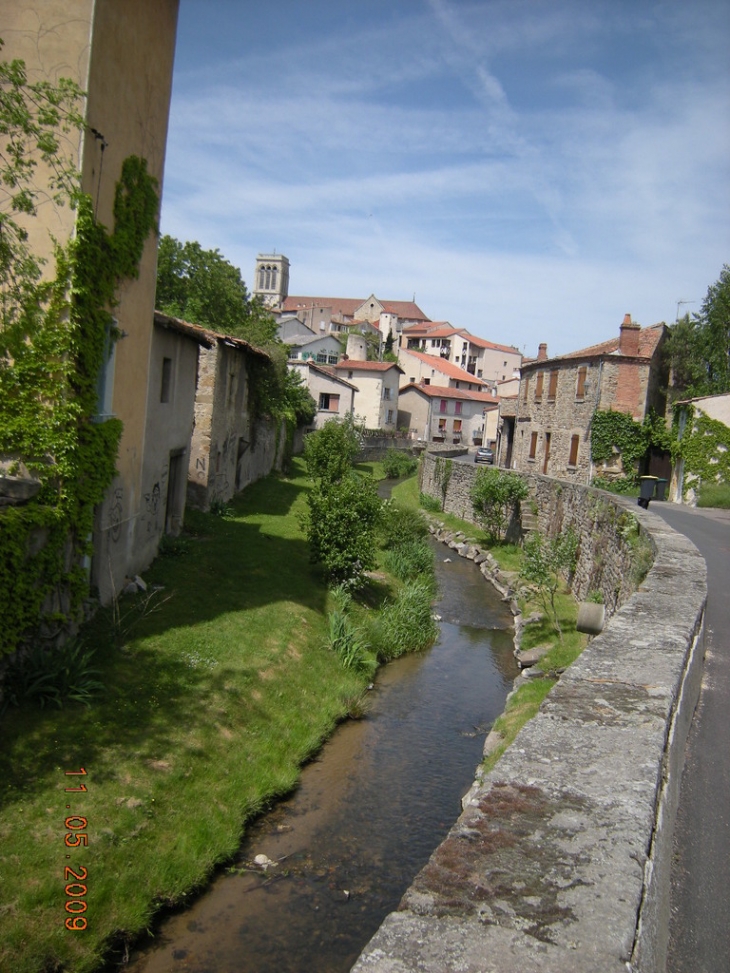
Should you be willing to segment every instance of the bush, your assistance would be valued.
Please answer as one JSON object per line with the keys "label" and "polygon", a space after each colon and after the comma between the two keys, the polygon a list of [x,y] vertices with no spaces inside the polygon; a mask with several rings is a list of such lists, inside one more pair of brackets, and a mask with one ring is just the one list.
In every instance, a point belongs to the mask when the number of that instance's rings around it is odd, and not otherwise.
{"label": "bush", "polygon": [[638,495],[639,483],[638,475],[632,476],[623,476],[618,478],[594,477],[591,483],[593,487],[607,491],[615,494],[627,496]]}
{"label": "bush", "polygon": [[395,546],[402,543],[406,543],[428,536],[428,523],[420,511],[410,508],[403,507],[387,499],[382,506],[380,529],[382,539],[384,546]]}
{"label": "bush", "polygon": [[431,604],[432,592],[428,582],[418,580],[405,584],[395,601],[385,605],[373,625],[371,640],[380,661],[387,661],[408,652],[425,649],[434,642],[438,631],[432,613]]}
{"label": "bush", "polygon": [[309,513],[305,526],[312,561],[322,564],[328,582],[355,587],[362,583],[364,573],[375,566],[376,527],[380,516],[381,504],[372,478],[350,472],[338,481],[320,481],[310,490],[307,498]]}
{"label": "bush", "polygon": [[410,454],[393,448],[389,448],[382,462],[383,468],[386,478],[392,479],[406,477],[414,473],[419,465],[417,459]]}
{"label": "bush", "polygon": [[494,543],[501,540],[512,513],[518,511],[520,502],[528,497],[528,489],[524,480],[517,474],[492,468],[479,470],[470,492],[471,499],[475,516],[484,528],[490,541]]}
{"label": "bush", "polygon": [[368,645],[362,632],[357,629],[350,616],[343,610],[337,608],[328,615],[328,632],[326,645],[338,655],[344,667],[372,675],[377,667],[377,659],[369,652]]}
{"label": "bush", "polygon": [[434,555],[432,549],[424,539],[415,539],[410,541],[402,543],[383,552],[383,563],[385,568],[400,581],[410,581],[422,576],[432,577],[433,573]]}
{"label": "bush", "polygon": [[441,513],[441,502],[436,498],[421,492],[419,496],[419,502],[421,507],[428,512],[435,513]]}
{"label": "bush", "polygon": [[331,482],[337,482],[350,473],[355,458],[360,450],[360,433],[350,415],[343,420],[335,419],[328,420],[322,429],[307,436],[304,443],[304,457],[310,479]]}
{"label": "bush", "polygon": [[523,564],[519,575],[535,588],[545,610],[551,614],[555,629],[562,641],[562,634],[556,604],[556,595],[562,583],[563,576],[574,571],[578,545],[578,536],[570,529],[549,540],[544,539],[540,534],[532,533],[525,542],[523,552]]}
{"label": "bush", "polygon": [[10,660],[5,670],[2,683],[2,702],[0,712],[4,712],[9,704],[18,705],[25,700],[35,701],[42,708],[51,703],[60,708],[69,700],[89,705],[94,696],[103,689],[103,684],[96,678],[101,672],[93,666],[94,649],[77,640],[69,640],[58,648],[54,649],[37,645],[25,653],[19,653]]}

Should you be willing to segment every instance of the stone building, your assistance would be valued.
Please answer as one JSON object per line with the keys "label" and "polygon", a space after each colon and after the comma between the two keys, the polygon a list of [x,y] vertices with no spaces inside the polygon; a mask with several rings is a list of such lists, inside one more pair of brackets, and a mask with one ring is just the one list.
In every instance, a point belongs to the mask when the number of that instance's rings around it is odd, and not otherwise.
{"label": "stone building", "polygon": [[518,397],[501,401],[498,465],[524,472],[537,472],[588,484],[595,473],[618,476],[623,472],[620,456],[595,470],[591,460],[590,439],[591,421],[596,410],[624,412],[640,423],[652,407],[660,414],[664,414],[665,404],[663,390],[665,386],[661,352],[667,329],[663,323],[642,329],[627,313],[622,323],[618,337],[569,354],[548,358],[547,345],[541,344],[537,358],[523,363]]}
{"label": "stone building", "polygon": [[285,301],[288,295],[290,264],[287,256],[274,254],[258,254],[254,274],[254,285],[252,289],[252,296],[260,298],[267,307],[280,307]]}

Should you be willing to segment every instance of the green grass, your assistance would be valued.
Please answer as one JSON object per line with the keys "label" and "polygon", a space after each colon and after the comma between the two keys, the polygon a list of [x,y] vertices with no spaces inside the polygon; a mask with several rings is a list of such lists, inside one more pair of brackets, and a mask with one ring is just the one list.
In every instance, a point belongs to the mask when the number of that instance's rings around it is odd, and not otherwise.
{"label": "green grass", "polygon": [[730,509],[730,483],[703,483],[700,489],[697,504],[698,507],[704,507]]}
{"label": "green grass", "polygon": [[[180,903],[238,848],[245,822],[296,784],[299,768],[359,699],[367,675],[345,667],[326,646],[328,594],[310,563],[300,524],[306,486],[300,462],[291,478],[273,477],[252,486],[232,502],[229,517],[190,514],[186,535],[145,573],[146,582],[164,586],[157,594],[121,599],[119,618],[101,611],[83,635],[98,650],[94,661],[106,690],[89,708],[73,703],[58,711],[27,705],[9,709],[2,721],[3,747],[0,756],[0,885],[0,969],[32,973],[61,967],[81,973],[95,968],[110,947],[147,929],[161,904]],[[86,869],[87,930],[70,932],[65,926],[64,866]],[[65,845],[66,815],[85,816],[88,845],[75,850]],[[83,780],[87,793],[64,791]],[[64,775],[84,766],[86,777]]]}

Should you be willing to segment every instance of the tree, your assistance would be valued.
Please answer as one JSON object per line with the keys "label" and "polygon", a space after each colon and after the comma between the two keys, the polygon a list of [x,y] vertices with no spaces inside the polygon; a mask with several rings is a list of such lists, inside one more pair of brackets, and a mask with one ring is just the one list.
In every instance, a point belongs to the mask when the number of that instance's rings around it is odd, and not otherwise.
{"label": "tree", "polygon": [[523,551],[523,563],[519,576],[534,586],[546,611],[551,614],[554,626],[562,641],[562,634],[555,599],[563,580],[563,574],[574,570],[578,543],[578,536],[570,529],[547,541],[539,534],[533,533],[525,541]]}
{"label": "tree", "polygon": [[308,493],[309,515],[306,530],[313,562],[322,564],[328,581],[333,585],[343,584],[350,588],[358,587],[362,582],[364,573],[375,566],[376,530],[382,505],[371,477],[359,475],[351,470],[337,480],[320,480]]}
{"label": "tree", "polygon": [[495,543],[501,540],[511,515],[528,495],[527,485],[519,475],[492,468],[479,470],[470,492],[474,513],[487,532],[490,542]]}
{"label": "tree", "polygon": [[327,421],[321,430],[307,436],[304,446],[304,456],[308,474],[311,479],[326,482],[337,482],[351,472],[353,462],[360,449],[360,436],[352,416],[348,415],[343,419],[332,419]]}
{"label": "tree", "polygon": [[231,264],[218,250],[204,250],[197,241],[182,243],[168,235],[161,237],[158,253],[156,304],[160,311],[224,333],[243,338],[256,346],[263,347],[276,341],[278,327],[273,317],[258,299],[251,299],[238,267]]}
{"label": "tree", "polygon": [[725,264],[718,280],[709,287],[699,314],[687,315],[670,327],[666,351],[667,360],[671,370],[670,387],[670,396],[674,399],[714,394],[730,391],[730,266]]}

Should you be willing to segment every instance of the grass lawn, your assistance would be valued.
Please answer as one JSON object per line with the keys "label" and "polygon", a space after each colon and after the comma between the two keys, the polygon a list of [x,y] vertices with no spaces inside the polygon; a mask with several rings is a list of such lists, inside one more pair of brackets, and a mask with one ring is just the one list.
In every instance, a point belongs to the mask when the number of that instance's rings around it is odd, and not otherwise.
{"label": "grass lawn", "polygon": [[[64,967],[76,973],[92,970],[109,950],[148,927],[159,905],[180,902],[238,849],[244,824],[271,800],[296,785],[298,769],[360,697],[364,677],[343,668],[334,654],[324,648],[327,591],[310,563],[299,519],[305,508],[306,480],[300,463],[291,478],[269,477],[233,500],[229,518],[189,513],[185,535],[144,575],[147,583],[165,586],[155,595],[122,598],[117,623],[107,610],[98,614],[83,636],[95,645],[105,691],[88,709],[75,703],[53,711],[28,705],[8,711],[2,720],[3,746],[0,756],[0,885],[0,970],[33,973]],[[84,768],[87,775],[67,776]],[[87,791],[65,790],[84,785]]]}
{"label": "grass lawn", "polygon": [[718,508],[730,509],[730,483],[703,483],[700,489],[697,504],[698,507]]}

